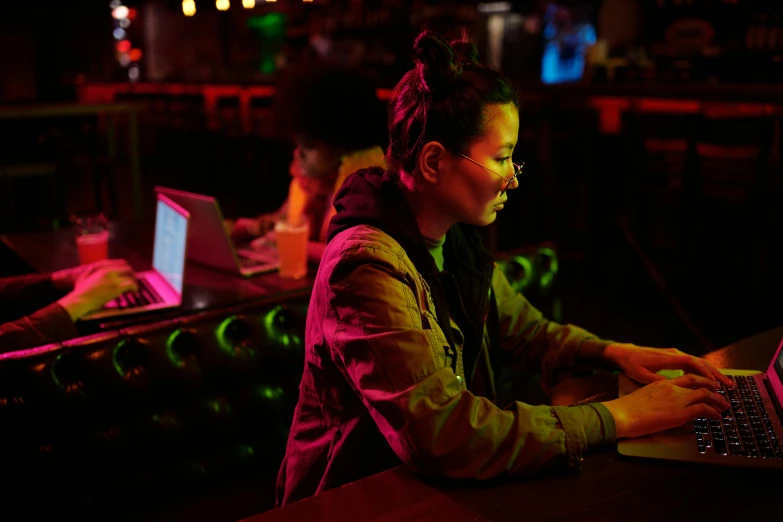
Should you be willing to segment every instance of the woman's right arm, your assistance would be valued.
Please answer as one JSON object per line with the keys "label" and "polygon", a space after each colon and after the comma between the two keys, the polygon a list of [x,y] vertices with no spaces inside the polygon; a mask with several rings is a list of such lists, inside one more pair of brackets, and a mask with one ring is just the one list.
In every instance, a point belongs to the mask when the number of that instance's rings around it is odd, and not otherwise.
{"label": "woman's right arm", "polygon": [[[587,447],[611,442],[608,436],[585,435],[577,409],[594,407],[589,405],[566,407],[533,406],[517,402],[509,410],[502,410],[486,398],[476,396],[464,387],[447,362],[444,347],[446,340],[422,294],[418,276],[399,245],[379,241],[328,249],[322,262],[321,299],[326,299],[323,332],[325,344],[333,350],[333,358],[366,407],[391,447],[403,462],[421,473],[459,478],[485,479],[506,474],[531,474],[553,469],[579,468]],[[680,386],[704,386],[698,377],[688,376],[688,383],[654,383],[662,393],[637,392],[619,400],[627,414],[621,418],[623,433],[650,433],[687,420],[691,405],[711,402],[712,397]],[[606,403],[612,414],[620,411],[616,404]]]}
{"label": "woman's right arm", "polygon": [[400,248],[363,241],[357,248],[327,248],[313,300],[326,299],[322,306],[327,312],[323,322],[324,341],[333,351],[332,357],[363,402],[391,447],[402,461],[421,473],[459,478],[485,479],[506,474],[530,474],[553,469],[580,468],[582,455],[589,445],[601,444],[603,440],[587,440],[575,410],[592,406],[564,407],[534,406],[516,402],[510,410],[501,410],[489,400],[469,392],[446,361],[445,338],[421,293],[417,275]]}

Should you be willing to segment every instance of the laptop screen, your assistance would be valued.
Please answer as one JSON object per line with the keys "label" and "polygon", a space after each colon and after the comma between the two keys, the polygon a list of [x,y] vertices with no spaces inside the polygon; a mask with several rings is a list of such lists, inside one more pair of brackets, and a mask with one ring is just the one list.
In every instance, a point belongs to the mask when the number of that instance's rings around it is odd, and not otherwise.
{"label": "laptop screen", "polygon": [[187,236],[188,216],[181,213],[165,201],[163,197],[159,196],[157,202],[153,258],[153,267],[181,296],[182,295]]}

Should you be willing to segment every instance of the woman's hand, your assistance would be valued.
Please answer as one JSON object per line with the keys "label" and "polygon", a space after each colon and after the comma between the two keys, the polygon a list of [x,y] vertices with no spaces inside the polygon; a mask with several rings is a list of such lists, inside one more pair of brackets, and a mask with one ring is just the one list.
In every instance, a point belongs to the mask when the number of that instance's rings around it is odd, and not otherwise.
{"label": "woman's hand", "polygon": [[642,347],[631,344],[614,343],[605,348],[604,357],[615,364],[630,378],[640,383],[646,384],[667,379],[655,372],[662,370],[677,369],[705,377],[715,382],[719,382],[727,386],[733,386],[733,382],[716,368],[704,360],[684,353],[679,350],[672,348],[665,349]]}
{"label": "woman's hand", "polygon": [[51,275],[53,285],[57,288],[61,290],[69,291],[73,289],[77,281],[84,275],[103,267],[115,267],[124,268],[128,266],[126,261],[118,259],[107,259],[54,272]]}
{"label": "woman's hand", "polygon": [[716,392],[717,386],[713,380],[692,374],[687,374],[670,380],[655,381],[626,396],[610,401],[602,403],[612,414],[615,421],[617,438],[636,437],[680,426],[696,418],[705,417],[719,420],[722,411],[729,410],[729,404]]}
{"label": "woman's hand", "polygon": [[90,271],[83,271],[74,284],[74,290],[58,301],[74,321],[93,311],[100,309],[108,302],[127,292],[138,290],[138,284],[132,268],[125,261],[115,260],[110,263],[99,262],[92,265]]}

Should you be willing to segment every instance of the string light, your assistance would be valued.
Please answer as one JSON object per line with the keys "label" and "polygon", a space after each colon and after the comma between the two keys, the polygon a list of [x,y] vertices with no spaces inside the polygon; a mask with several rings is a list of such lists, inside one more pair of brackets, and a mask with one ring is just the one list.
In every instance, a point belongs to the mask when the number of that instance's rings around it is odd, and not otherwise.
{"label": "string light", "polygon": [[185,16],[193,16],[196,12],[196,5],[194,0],[182,0],[182,9]]}
{"label": "string light", "polygon": [[109,5],[114,26],[112,32],[112,36],[116,40],[115,47],[115,56],[121,67],[128,68],[127,74],[130,81],[135,82],[139,80],[141,75],[140,67],[138,63],[142,57],[142,50],[133,47],[127,31],[131,24],[131,20],[137,19],[138,14],[137,10],[123,5],[121,0],[112,0]]}
{"label": "string light", "polygon": [[113,18],[120,20],[128,18],[129,10],[125,5],[119,5],[113,9],[112,14]]}
{"label": "string light", "polygon": [[249,9],[251,9],[255,7],[255,0],[242,0],[242,4],[244,8]]}
{"label": "string light", "polygon": [[221,11],[225,11],[229,9],[230,5],[230,1],[228,0],[216,0],[216,8]]}

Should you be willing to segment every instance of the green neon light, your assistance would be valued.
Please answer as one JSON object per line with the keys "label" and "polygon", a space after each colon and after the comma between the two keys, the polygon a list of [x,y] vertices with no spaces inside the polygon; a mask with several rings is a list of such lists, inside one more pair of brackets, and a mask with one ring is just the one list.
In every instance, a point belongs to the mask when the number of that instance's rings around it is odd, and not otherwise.
{"label": "green neon light", "polygon": [[552,248],[546,247],[541,247],[537,250],[539,254],[549,257],[550,261],[549,272],[551,272],[553,275],[558,273],[559,268],[558,259],[556,254]]}
{"label": "green neon light", "polygon": [[62,359],[63,355],[59,354],[55,359],[53,363],[50,368],[50,374],[53,380],[58,387],[62,388],[64,387],[60,380],[59,379],[55,371],[55,367],[58,362]]}
{"label": "green neon light", "polygon": [[122,349],[128,344],[129,340],[121,340],[115,347],[113,351],[112,358],[112,363],[115,370],[120,377],[125,378],[127,377],[127,372],[125,372],[120,364],[117,359],[117,355],[121,349]]}
{"label": "green neon light", "polygon": [[542,289],[546,289],[550,287],[554,281],[554,274],[550,272],[545,272],[540,278],[539,284]]}
{"label": "green neon light", "polygon": [[206,403],[207,408],[217,414],[231,414],[231,405],[227,401],[219,399],[214,399],[212,400],[208,400]]}
{"label": "green neon light", "polygon": [[279,314],[283,313],[283,307],[278,305],[263,316],[261,322],[268,339],[286,348],[298,348],[302,343],[301,337],[297,333],[281,331],[278,325],[277,320]]}
{"label": "green neon light", "polygon": [[532,278],[533,270],[533,266],[531,260],[523,256],[515,256],[510,259],[508,263],[515,263],[521,267],[523,271],[522,277],[515,282],[512,281],[512,286],[517,290],[524,289],[528,287]]}
{"label": "green neon light", "polygon": [[229,342],[226,337],[225,333],[227,328],[233,321],[237,319],[237,315],[232,315],[225,319],[216,329],[216,336],[218,343],[219,347],[225,352],[230,355],[234,355],[234,348]]}
{"label": "green neon light", "polygon": [[284,393],[282,389],[283,388],[264,385],[256,387],[255,392],[261,397],[268,401],[277,402],[282,400]]}
{"label": "green neon light", "polygon": [[166,354],[168,358],[175,366],[180,367],[184,366],[184,362],[182,358],[174,350],[174,344],[179,336],[183,334],[183,332],[181,329],[177,329],[169,335],[166,341]]}
{"label": "green neon light", "polygon": [[252,458],[255,452],[253,446],[245,444],[239,444],[235,449],[237,456],[242,460],[248,460]]}

